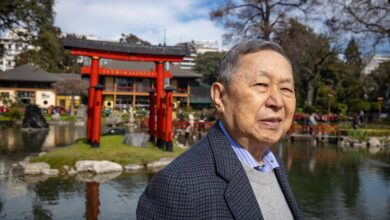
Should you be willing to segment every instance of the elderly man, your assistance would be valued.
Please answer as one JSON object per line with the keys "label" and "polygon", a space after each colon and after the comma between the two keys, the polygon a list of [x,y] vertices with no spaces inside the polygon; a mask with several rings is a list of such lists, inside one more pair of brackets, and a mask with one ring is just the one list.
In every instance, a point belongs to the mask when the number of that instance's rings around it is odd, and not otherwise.
{"label": "elderly man", "polygon": [[286,173],[270,150],[270,146],[278,141],[288,130],[292,121],[296,104],[293,76],[291,64],[280,47],[274,43],[256,40],[243,42],[233,47],[222,60],[217,82],[212,85],[211,96],[219,114],[219,119],[206,136],[190,149],[175,160],[167,167],[155,175],[140,198],[137,210],[137,219],[284,219],[301,219],[301,214],[288,182]]}

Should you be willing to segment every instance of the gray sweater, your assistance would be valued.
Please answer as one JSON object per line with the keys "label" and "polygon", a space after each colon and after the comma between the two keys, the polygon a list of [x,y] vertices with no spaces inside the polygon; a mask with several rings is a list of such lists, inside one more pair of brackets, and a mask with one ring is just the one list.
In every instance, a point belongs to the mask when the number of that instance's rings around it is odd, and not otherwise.
{"label": "gray sweater", "polygon": [[293,219],[293,217],[276,178],[274,172],[262,173],[254,169],[243,163],[242,164],[251,185],[256,198],[261,210],[263,216],[265,220],[269,219],[272,220],[286,220]]}

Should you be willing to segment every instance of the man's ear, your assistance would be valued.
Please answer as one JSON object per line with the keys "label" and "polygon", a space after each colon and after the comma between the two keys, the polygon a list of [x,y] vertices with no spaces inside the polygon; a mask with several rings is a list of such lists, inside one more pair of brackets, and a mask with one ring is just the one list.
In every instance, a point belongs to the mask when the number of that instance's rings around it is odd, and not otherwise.
{"label": "man's ear", "polygon": [[218,82],[216,82],[212,84],[210,94],[211,92],[211,97],[213,102],[219,113],[222,113],[224,110],[223,98],[226,94],[225,87],[224,85]]}

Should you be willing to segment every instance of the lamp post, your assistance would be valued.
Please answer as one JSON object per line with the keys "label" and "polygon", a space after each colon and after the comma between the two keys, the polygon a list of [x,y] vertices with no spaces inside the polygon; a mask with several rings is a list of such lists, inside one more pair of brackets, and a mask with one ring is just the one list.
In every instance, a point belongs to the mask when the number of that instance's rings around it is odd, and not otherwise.
{"label": "lamp post", "polygon": [[378,121],[381,121],[381,113],[382,109],[383,97],[378,97],[377,100],[379,105],[378,106],[378,110],[379,112],[378,117]]}

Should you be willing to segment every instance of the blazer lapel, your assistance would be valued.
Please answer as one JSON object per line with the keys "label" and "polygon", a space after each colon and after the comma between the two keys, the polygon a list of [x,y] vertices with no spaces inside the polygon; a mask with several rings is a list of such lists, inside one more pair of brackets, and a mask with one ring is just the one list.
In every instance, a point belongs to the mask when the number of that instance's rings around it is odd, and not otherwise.
{"label": "blazer lapel", "polygon": [[274,169],[275,175],[277,179],[285,198],[291,211],[293,215],[294,219],[302,219],[301,213],[298,204],[295,199],[292,192],[291,188],[289,184],[287,175],[283,167],[283,163],[282,163],[278,161],[280,166],[280,167]]}
{"label": "blazer lapel", "polygon": [[233,215],[237,219],[263,219],[260,209],[248,179],[240,162],[219,127],[217,122],[209,132],[208,139],[215,159],[216,171],[221,177],[227,181],[227,185],[225,195],[226,202],[230,209]]}

